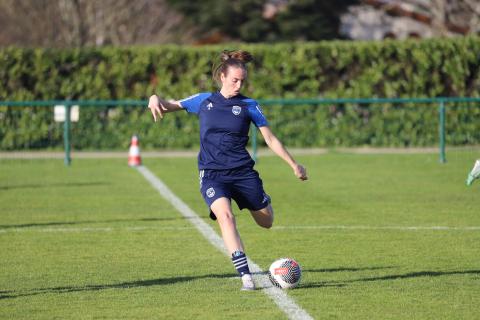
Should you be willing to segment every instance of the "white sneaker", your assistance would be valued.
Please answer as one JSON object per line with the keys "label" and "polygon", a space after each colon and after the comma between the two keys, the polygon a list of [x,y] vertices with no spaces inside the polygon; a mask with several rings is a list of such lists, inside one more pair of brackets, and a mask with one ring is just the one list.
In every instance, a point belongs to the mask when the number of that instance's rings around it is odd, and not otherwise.
{"label": "white sneaker", "polygon": [[472,184],[474,180],[480,178],[480,160],[477,160],[475,163],[473,168],[469,174],[467,178],[467,179],[466,183],[468,186]]}
{"label": "white sneaker", "polygon": [[255,286],[255,282],[254,284],[253,278],[251,274],[244,274],[241,278],[243,286],[242,286],[241,290],[244,291],[252,291],[256,289]]}

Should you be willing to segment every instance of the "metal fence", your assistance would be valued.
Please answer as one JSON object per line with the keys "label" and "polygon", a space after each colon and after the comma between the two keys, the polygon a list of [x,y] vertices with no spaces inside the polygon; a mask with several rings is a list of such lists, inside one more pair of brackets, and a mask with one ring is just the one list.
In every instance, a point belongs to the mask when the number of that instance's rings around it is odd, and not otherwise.
{"label": "metal fence", "polygon": [[[446,116],[446,109],[449,104],[458,103],[472,103],[480,102],[480,97],[437,97],[433,98],[382,98],[348,99],[324,99],[320,98],[304,99],[258,99],[257,101],[263,106],[272,106],[276,105],[280,106],[293,105],[313,105],[317,106],[326,105],[342,105],[349,104],[362,105],[389,104],[403,105],[404,104],[429,104],[438,108],[438,122],[439,160],[442,164],[446,162],[445,140],[446,132],[445,128]],[[42,106],[49,107],[63,105],[65,109],[65,118],[63,130],[64,149],[65,153],[64,161],[66,165],[70,165],[71,161],[71,145],[70,141],[71,133],[71,124],[70,117],[72,106],[87,107],[103,107],[114,106],[118,107],[135,106],[146,106],[149,102],[145,100],[44,100],[40,101],[0,101],[0,105],[13,107]],[[257,130],[252,130],[252,147],[254,160],[256,160],[257,152]]]}

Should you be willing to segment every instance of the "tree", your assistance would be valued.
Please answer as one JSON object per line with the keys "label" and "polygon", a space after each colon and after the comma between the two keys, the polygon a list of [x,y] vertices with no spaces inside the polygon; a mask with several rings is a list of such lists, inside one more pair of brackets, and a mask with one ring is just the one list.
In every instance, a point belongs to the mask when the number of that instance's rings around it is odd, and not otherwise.
{"label": "tree", "polygon": [[83,0],[0,0],[0,45],[43,46],[66,47],[143,44],[192,41],[191,37],[192,32],[183,27],[183,15],[171,10],[164,0],[105,0],[101,1]]}
{"label": "tree", "polygon": [[241,40],[249,42],[257,42],[262,40],[262,34],[266,33],[271,27],[269,21],[262,19],[262,14],[265,0],[239,0],[235,1],[227,0],[205,0],[201,1],[179,0],[168,0],[169,4],[185,15],[190,24],[198,27],[197,31],[197,35],[200,39],[205,38],[213,34],[221,33],[222,37],[219,41],[226,40]]}
{"label": "tree", "polygon": [[190,23],[198,27],[201,36],[217,32],[221,33],[225,40],[239,40],[249,42],[300,40],[315,40],[339,38],[339,16],[352,4],[358,2],[354,0],[340,0],[336,1],[322,0],[239,0],[234,1],[228,0],[208,0],[193,2],[186,0],[168,0],[172,6],[182,12]]}
{"label": "tree", "polygon": [[318,40],[340,38],[339,32],[340,18],[341,14],[345,12],[349,6],[357,2],[354,0],[321,1],[317,0],[299,0],[290,2],[286,9],[280,12],[276,21],[279,37],[282,40]]}

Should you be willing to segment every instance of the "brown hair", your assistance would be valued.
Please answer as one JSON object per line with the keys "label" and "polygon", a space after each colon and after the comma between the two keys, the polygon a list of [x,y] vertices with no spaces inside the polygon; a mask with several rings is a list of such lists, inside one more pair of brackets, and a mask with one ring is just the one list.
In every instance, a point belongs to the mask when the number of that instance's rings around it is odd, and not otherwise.
{"label": "brown hair", "polygon": [[227,73],[228,67],[232,66],[235,67],[242,68],[246,70],[246,64],[253,60],[253,56],[249,52],[241,50],[237,50],[231,51],[224,50],[220,56],[220,63],[216,66],[214,66],[213,71],[213,79],[220,85],[220,76],[222,72],[225,76]]}

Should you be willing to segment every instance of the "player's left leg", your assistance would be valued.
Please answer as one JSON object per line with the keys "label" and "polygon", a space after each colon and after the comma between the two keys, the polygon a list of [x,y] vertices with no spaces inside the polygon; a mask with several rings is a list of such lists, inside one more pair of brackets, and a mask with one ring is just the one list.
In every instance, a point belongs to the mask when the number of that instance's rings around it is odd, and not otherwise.
{"label": "player's left leg", "polygon": [[250,210],[252,216],[257,224],[262,227],[268,229],[272,227],[274,219],[274,213],[271,204],[268,204],[268,206],[262,209],[258,210]]}
{"label": "player's left leg", "polygon": [[264,190],[262,181],[259,176],[258,172],[250,168],[246,168],[242,173],[240,177],[235,182],[232,189],[232,197],[236,202],[240,209],[247,208],[258,225],[264,228],[272,228],[274,217],[273,209],[271,205],[271,198]]}

